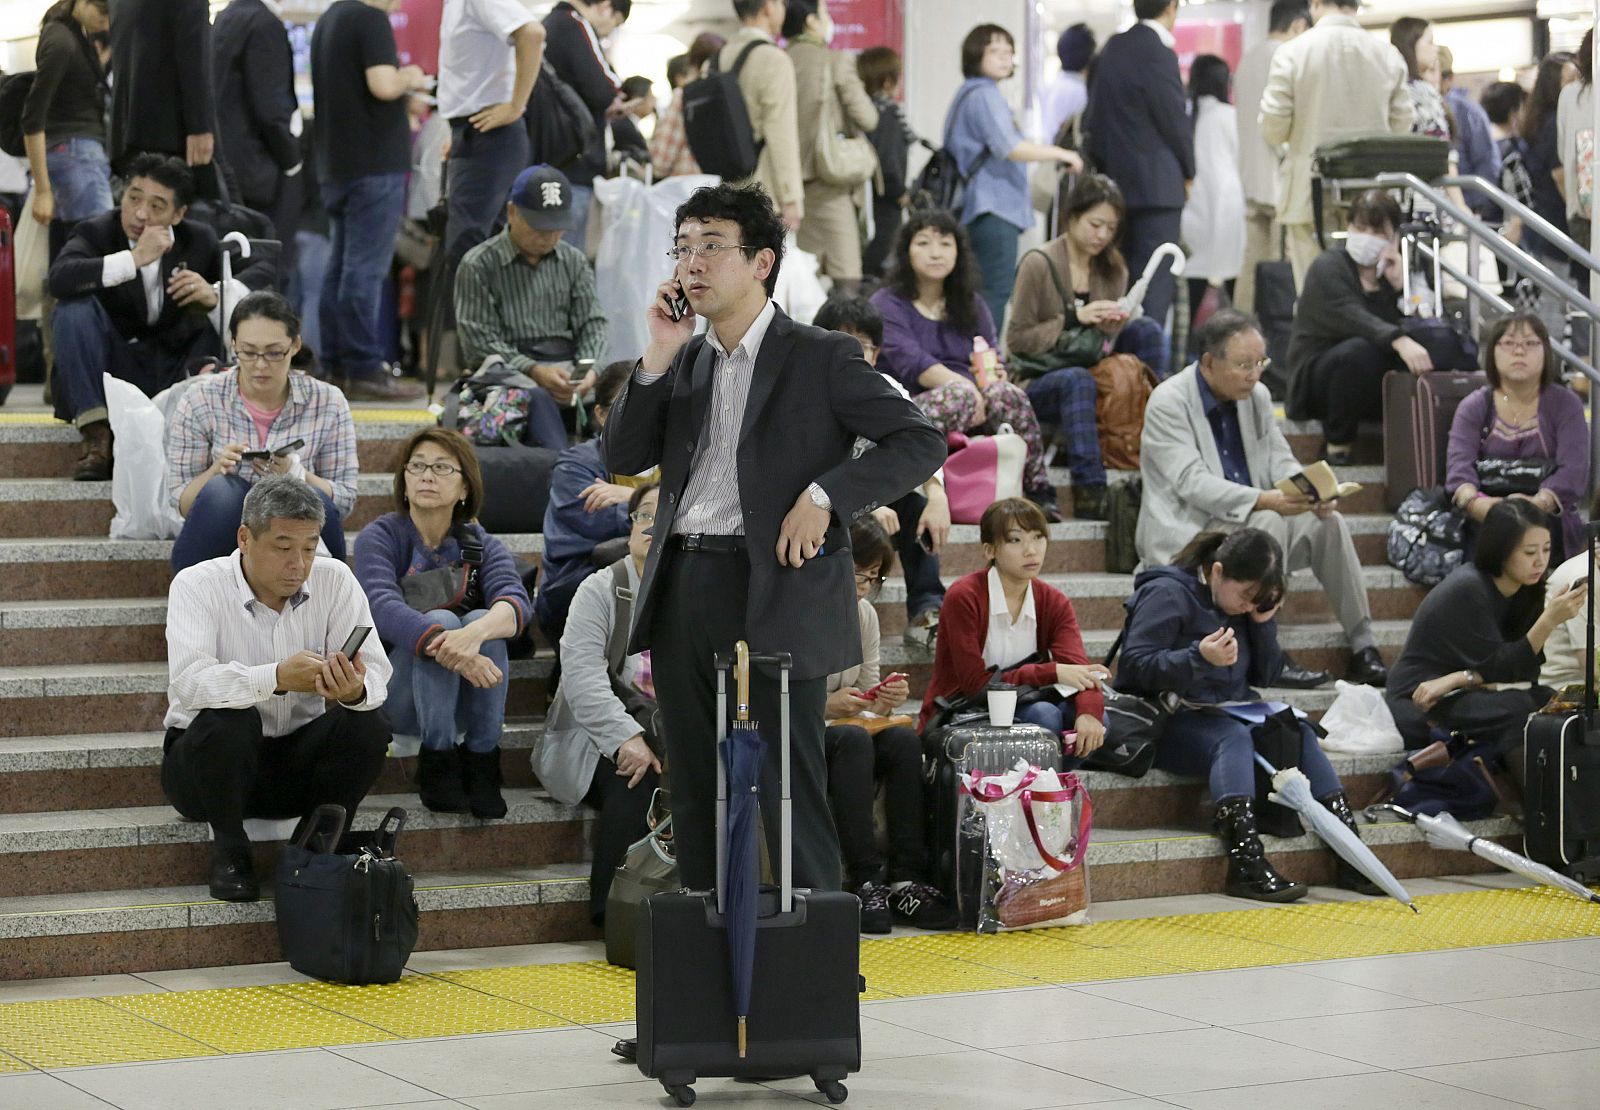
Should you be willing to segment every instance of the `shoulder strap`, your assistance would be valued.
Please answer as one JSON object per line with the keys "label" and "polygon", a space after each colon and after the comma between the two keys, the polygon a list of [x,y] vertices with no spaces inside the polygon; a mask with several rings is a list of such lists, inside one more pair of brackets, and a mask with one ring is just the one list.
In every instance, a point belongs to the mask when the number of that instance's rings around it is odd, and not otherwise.
{"label": "shoulder strap", "polygon": [[[980,86],[972,85],[962,90],[953,103],[947,118],[943,137],[944,145],[948,147],[953,127],[961,106],[970,94],[976,91]],[[990,152],[986,146],[981,149],[970,169],[963,170],[956,159],[956,167],[964,183],[977,173],[987,160]]]}
{"label": "shoulder strap", "polygon": [[634,595],[627,585],[628,579],[626,558],[613,564],[610,570],[614,603],[614,622],[607,645],[606,653],[609,673],[613,676],[620,674],[630,636]]}
{"label": "shoulder strap", "polygon": [[1046,251],[1041,248],[1033,248],[1024,255],[1038,255],[1046,264],[1053,282],[1063,303],[1063,308],[1070,312],[1072,305],[1072,298],[1060,276],[1059,271]]}
{"label": "shoulder strap", "polygon": [[734,65],[729,72],[732,77],[737,78],[750,54],[758,48],[764,45],[769,45],[777,49],[776,44],[762,39],[748,44],[742,49],[737,57]]}
{"label": "shoulder strap", "polygon": [[1479,391],[1486,395],[1486,405],[1480,431],[1480,442],[1486,440],[1492,432],[1495,415],[1493,392],[1492,387],[1486,385]]}
{"label": "shoulder strap", "polygon": [[1104,665],[1108,667],[1112,666],[1119,654],[1125,640],[1127,632],[1126,618],[1124,624],[1120,630],[1105,658]]}
{"label": "shoulder strap", "polygon": [[74,36],[96,79],[97,85],[102,95],[109,95],[110,90],[106,71],[100,60],[92,43],[75,22],[69,20],[68,29]]}

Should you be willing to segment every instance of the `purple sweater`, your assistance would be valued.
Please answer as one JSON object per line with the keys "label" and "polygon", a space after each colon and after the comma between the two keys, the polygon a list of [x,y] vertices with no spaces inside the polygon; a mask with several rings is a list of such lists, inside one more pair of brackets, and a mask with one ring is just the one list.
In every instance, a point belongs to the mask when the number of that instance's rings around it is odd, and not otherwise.
{"label": "purple sweater", "polygon": [[[438,549],[428,549],[408,514],[390,512],[369,523],[356,537],[353,568],[368,598],[376,629],[382,640],[393,647],[402,646],[423,658],[426,645],[444,629],[407,604],[399,583],[406,575],[458,564],[461,558],[460,544],[449,534]],[[504,543],[474,523],[466,527],[482,541],[485,550],[479,576],[486,609],[503,599],[516,609],[519,634],[531,615],[531,604],[514,559]]]}
{"label": "purple sweater", "polygon": [[1492,431],[1486,440],[1481,433],[1492,398],[1488,387],[1474,392],[1460,403],[1453,418],[1447,451],[1446,490],[1451,496],[1462,484],[1478,484],[1474,465],[1478,458],[1508,458],[1549,457],[1555,462],[1555,469],[1542,483],[1558,497],[1562,510],[1560,520],[1566,555],[1583,551],[1583,523],[1581,503],[1589,484],[1589,440],[1583,402],[1571,389],[1556,384],[1542,390],[1537,410],[1539,434],[1508,442]]}
{"label": "purple sweater", "polygon": [[932,366],[940,365],[969,378],[974,335],[982,335],[993,349],[999,351],[995,325],[987,304],[975,295],[976,323],[971,332],[956,328],[950,324],[931,320],[921,314],[909,299],[885,287],[873,293],[871,300],[883,317],[884,335],[877,368],[901,382],[912,396],[926,391],[917,379]]}

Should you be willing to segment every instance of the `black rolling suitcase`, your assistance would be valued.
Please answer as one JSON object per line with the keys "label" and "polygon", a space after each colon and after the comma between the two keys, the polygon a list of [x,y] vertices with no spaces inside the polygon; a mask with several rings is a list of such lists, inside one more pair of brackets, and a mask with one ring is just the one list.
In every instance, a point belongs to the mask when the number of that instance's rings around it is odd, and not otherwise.
{"label": "black rolling suitcase", "polygon": [[1456,408],[1467,396],[1486,385],[1486,376],[1481,372],[1433,371],[1419,376],[1405,370],[1388,372],[1383,379],[1383,432],[1386,489],[1385,508],[1393,512],[1411,491],[1419,488],[1428,489],[1443,486],[1449,434]]}
{"label": "black rolling suitcase", "polygon": [[972,800],[961,792],[960,775],[965,772],[1004,773],[1021,759],[1038,768],[1062,769],[1062,741],[1040,726],[1025,724],[1002,727],[991,726],[985,712],[966,722],[932,730],[925,739],[927,798],[930,814],[930,860],[936,885],[957,905],[959,927],[970,931],[977,928],[984,854],[983,829],[975,817]]}
{"label": "black rolling suitcase", "polygon": [[[783,828],[779,887],[761,890],[746,1054],[739,1053],[727,940],[716,892],[682,891],[650,895],[640,904],[637,942],[637,1064],[645,1076],[658,1079],[680,1107],[694,1103],[693,1083],[700,1077],[751,1077],[808,1074],[831,1102],[842,1102],[848,1093],[840,1081],[861,1067],[859,948],[860,901],[850,893],[793,889],[788,698],[789,655],[751,655],[750,662],[780,669],[782,716],[780,735],[782,768],[780,809],[776,815]],[[727,732],[726,678],[733,660],[718,657],[718,732]],[[719,763],[718,841],[724,836],[726,776]]]}
{"label": "black rolling suitcase", "polygon": [[[1600,881],[1600,734],[1597,729],[1593,667],[1587,669],[1583,707],[1578,713],[1554,715],[1536,714],[1529,717],[1524,734],[1524,852],[1528,857],[1589,884]],[[1588,525],[1590,558],[1586,656],[1593,660],[1595,607],[1593,546],[1600,534],[1600,522]]]}

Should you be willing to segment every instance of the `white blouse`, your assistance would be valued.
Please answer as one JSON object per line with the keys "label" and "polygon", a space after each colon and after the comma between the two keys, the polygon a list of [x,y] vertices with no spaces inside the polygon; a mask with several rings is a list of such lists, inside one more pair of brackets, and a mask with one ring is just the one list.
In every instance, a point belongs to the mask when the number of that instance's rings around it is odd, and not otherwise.
{"label": "white blouse", "polygon": [[1034,595],[1030,584],[1017,620],[1012,621],[998,570],[991,566],[987,575],[989,602],[989,627],[983,650],[983,658],[986,666],[1007,668],[1038,652],[1037,620]]}

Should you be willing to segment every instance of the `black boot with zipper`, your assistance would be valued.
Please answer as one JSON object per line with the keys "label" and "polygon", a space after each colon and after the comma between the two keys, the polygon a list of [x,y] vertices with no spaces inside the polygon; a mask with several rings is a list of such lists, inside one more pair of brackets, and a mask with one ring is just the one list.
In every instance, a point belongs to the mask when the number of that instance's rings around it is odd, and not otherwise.
{"label": "black boot with zipper", "polygon": [[506,817],[508,808],[500,789],[502,780],[501,751],[498,746],[486,752],[474,752],[465,747],[460,748],[461,768],[470,812],[476,817],[486,819],[500,819]]}
{"label": "black boot with zipper", "polygon": [[418,754],[417,773],[419,800],[430,811],[444,813],[465,813],[469,811],[468,796],[463,786],[461,761],[454,746],[443,750],[422,749]]}
{"label": "black boot with zipper", "polygon": [[[1341,888],[1368,895],[1381,895],[1385,893],[1361,872],[1335,853],[1335,885]],[[1346,796],[1341,792],[1317,800],[1333,813],[1359,838],[1359,830]]]}
{"label": "black boot with zipper", "polygon": [[1213,828],[1227,849],[1228,863],[1225,891],[1230,896],[1279,903],[1297,900],[1307,893],[1307,886],[1289,880],[1278,874],[1267,860],[1257,829],[1252,799],[1248,797],[1228,798],[1217,806]]}

